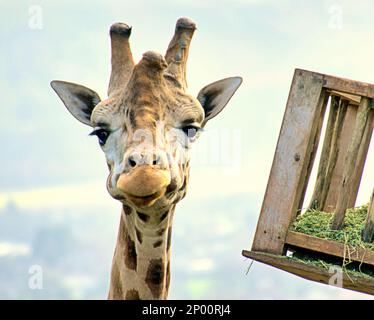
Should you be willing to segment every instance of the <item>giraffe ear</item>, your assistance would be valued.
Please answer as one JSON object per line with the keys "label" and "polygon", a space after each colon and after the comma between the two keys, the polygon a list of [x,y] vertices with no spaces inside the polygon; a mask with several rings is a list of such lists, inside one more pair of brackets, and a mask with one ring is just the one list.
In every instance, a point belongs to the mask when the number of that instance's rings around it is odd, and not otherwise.
{"label": "giraffe ear", "polygon": [[223,79],[208,85],[202,89],[200,91],[197,98],[201,104],[205,112],[205,118],[203,123],[203,127],[207,121],[211,119],[221,112],[238,88],[242,82],[242,77],[231,77],[229,78]]}
{"label": "giraffe ear", "polygon": [[101,100],[98,94],[92,90],[88,88],[81,85],[76,84],[63,81],[55,80],[51,82],[51,86],[63,102],[66,107],[71,114],[77,119],[81,122],[87,125],[91,126],[91,122],[90,119],[92,111],[94,108]]}

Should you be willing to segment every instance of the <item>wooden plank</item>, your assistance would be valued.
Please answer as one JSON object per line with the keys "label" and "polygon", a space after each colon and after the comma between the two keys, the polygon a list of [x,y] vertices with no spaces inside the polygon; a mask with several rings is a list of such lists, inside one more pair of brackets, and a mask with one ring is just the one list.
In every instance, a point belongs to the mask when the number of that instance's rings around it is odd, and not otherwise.
{"label": "wooden plank", "polygon": [[338,113],[334,128],[333,133],[331,144],[329,152],[329,156],[327,168],[324,183],[322,187],[321,197],[320,202],[320,207],[317,209],[321,210],[325,207],[327,196],[330,189],[333,173],[336,165],[340,150],[339,147],[340,143],[340,139],[343,126],[349,101],[345,100],[341,100],[340,104],[338,108]]}
{"label": "wooden plank", "polygon": [[[345,160],[350,143],[352,139],[352,135],[354,128],[357,111],[358,108],[355,106],[349,105],[346,113],[341,134],[340,141],[338,146],[339,150],[338,156],[335,167],[332,174],[330,186],[325,202],[323,209],[323,211],[328,212],[334,212],[336,208],[336,205],[339,193],[339,187],[342,180],[344,170],[344,166]],[[355,199],[351,200],[351,197],[348,203],[348,207],[354,207],[355,203]],[[363,168],[357,168],[357,173],[358,175],[362,174]],[[352,188],[352,192],[354,192],[354,188]]]}
{"label": "wooden plank", "polygon": [[[324,88],[330,91],[336,91],[342,94],[343,93],[355,96],[361,96],[373,99],[374,97],[374,84],[367,83],[363,82],[335,76],[310,71],[302,69],[297,69],[294,71],[301,71],[310,73],[316,76],[321,76],[323,79],[323,88]],[[374,108],[374,102],[371,106],[371,108]]]}
{"label": "wooden plank", "polygon": [[[367,122],[366,125],[358,153],[355,170],[355,175],[354,173],[352,184],[349,202],[348,203],[348,207],[354,207],[356,202],[357,197],[361,181],[363,172],[369,149],[374,127],[374,109],[369,111]],[[350,203],[353,203],[353,205],[349,206]]]}
{"label": "wooden plank", "polygon": [[[308,184],[317,152],[321,135],[324,118],[330,96],[326,90],[322,90],[322,93],[320,98],[321,108],[321,112],[319,116],[318,123],[316,130],[314,134],[314,140],[312,150],[310,155],[309,164],[307,168],[307,171],[302,193],[300,201],[298,208],[303,208],[303,205],[305,196],[308,186]],[[302,213],[300,209],[297,213],[298,214]]]}
{"label": "wooden plank", "polygon": [[318,125],[318,119],[321,113],[322,106],[319,102],[322,92],[322,77],[306,71],[296,70],[294,76],[280,133],[260,215],[252,248],[256,251],[267,252],[277,254],[282,254],[284,247],[284,243],[288,228],[296,215],[306,180],[306,175]]}
{"label": "wooden plank", "polygon": [[[327,212],[331,212],[335,211],[337,200],[339,193],[339,188],[343,175],[345,158],[351,141],[356,119],[357,107],[349,105],[347,110],[341,134],[339,145],[339,152],[335,167],[332,175],[330,188],[329,188],[328,193],[323,211]],[[370,113],[361,144],[355,169],[350,195],[348,201],[347,207],[351,208],[355,206],[363,171],[371,140],[374,127],[374,110],[372,109]],[[371,130],[370,127],[370,122],[371,124]]]}
{"label": "wooden plank", "polygon": [[334,129],[339,107],[340,97],[332,96],[331,99],[329,117],[327,123],[324,140],[321,153],[315,186],[309,207],[316,210],[322,210],[324,204],[322,200],[322,192],[324,188],[325,182],[326,173],[327,171],[330,152],[332,140]]}
{"label": "wooden plank", "polygon": [[336,91],[349,94],[370,98],[374,98],[374,85],[372,84],[359,81],[356,81],[349,79],[325,74],[315,73],[323,76],[323,87],[329,90]]}
{"label": "wooden plank", "polygon": [[358,106],[360,102],[361,98],[361,96],[354,95],[340,92],[332,90],[331,92],[330,90],[330,95],[338,96],[339,97],[343,100],[348,100],[350,105]]}
{"label": "wooden plank", "polygon": [[354,177],[355,170],[358,157],[358,154],[365,129],[368,120],[371,102],[368,98],[363,97],[358,108],[356,119],[355,126],[351,143],[347,152],[347,155],[344,164],[344,169],[343,178],[339,187],[339,194],[336,207],[335,214],[334,214],[331,228],[335,230],[337,229],[341,229],[343,225],[346,210],[348,206],[348,203],[351,192],[352,184]]}
{"label": "wooden plank", "polygon": [[330,240],[320,238],[297,232],[293,231],[289,231],[286,238],[286,243],[293,246],[302,248],[338,257],[343,258],[349,259],[357,262],[369,264],[374,266],[374,250],[366,250],[362,248],[355,248],[350,246],[346,246],[342,243]]}
{"label": "wooden plank", "polygon": [[[295,261],[288,257],[252,251],[243,250],[242,252],[243,256],[266,264],[296,275],[305,279],[321,283],[328,284],[333,283],[332,278],[335,274],[336,270],[329,270]],[[342,284],[343,288],[369,294],[374,295],[374,279],[362,276],[348,276],[344,273],[342,273]]]}
{"label": "wooden plank", "polygon": [[374,242],[374,188],[371,197],[371,198],[368,209],[368,213],[367,218],[365,223],[365,227],[363,231],[363,241],[368,242]]}

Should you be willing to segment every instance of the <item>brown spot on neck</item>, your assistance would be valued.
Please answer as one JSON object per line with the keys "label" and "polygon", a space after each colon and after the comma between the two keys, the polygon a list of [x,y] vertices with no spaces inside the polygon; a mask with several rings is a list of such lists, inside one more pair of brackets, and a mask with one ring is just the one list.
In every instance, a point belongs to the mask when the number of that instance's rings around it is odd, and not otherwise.
{"label": "brown spot on neck", "polygon": [[124,252],[125,259],[125,263],[126,267],[132,270],[136,270],[137,266],[137,255],[134,241],[132,240],[127,232],[125,232],[125,254]]}
{"label": "brown spot on neck", "polygon": [[159,259],[152,259],[150,262],[145,280],[145,281],[152,293],[155,298],[160,298],[162,291],[164,278],[165,274],[164,265],[162,260],[161,258]]}
{"label": "brown spot on neck", "polygon": [[160,223],[165,220],[165,219],[168,215],[169,211],[167,211],[161,215],[160,219]]}
{"label": "brown spot on neck", "polygon": [[162,240],[157,240],[159,241],[156,241],[153,245],[154,248],[160,247],[163,242]]}
{"label": "brown spot on neck", "polygon": [[165,228],[161,228],[161,229],[157,231],[157,235],[162,236],[164,234],[165,230]]}
{"label": "brown spot on neck", "polygon": [[148,221],[150,217],[147,215],[143,213],[139,212],[137,212],[138,217],[144,222],[147,222]]}
{"label": "brown spot on neck", "polygon": [[123,210],[125,214],[125,215],[129,215],[133,212],[132,211],[131,207],[127,206],[128,205],[123,204]]}
{"label": "brown spot on neck", "polygon": [[131,289],[126,292],[126,294],[125,299],[128,300],[140,300],[139,293],[138,291],[134,289]]}

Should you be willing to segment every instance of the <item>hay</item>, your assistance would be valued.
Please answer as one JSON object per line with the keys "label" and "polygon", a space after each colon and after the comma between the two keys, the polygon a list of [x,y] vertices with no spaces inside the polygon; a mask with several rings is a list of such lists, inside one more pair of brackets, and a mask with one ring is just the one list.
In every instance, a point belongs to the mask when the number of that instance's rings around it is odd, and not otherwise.
{"label": "hay", "polygon": [[342,259],[331,257],[321,254],[302,251],[295,251],[292,257],[288,257],[288,259],[298,262],[317,267],[325,269],[330,271],[331,269],[336,267],[341,268],[344,273],[348,278],[355,277],[364,277],[370,279],[374,279],[374,271],[372,267],[364,266],[358,262],[348,261],[342,261]]}
{"label": "hay", "polygon": [[[368,209],[368,204],[363,206],[347,210],[344,222],[344,227],[340,230],[331,230],[330,226],[333,217],[333,213],[329,213],[313,210],[309,210],[303,214],[299,215],[289,229],[294,231],[325,239],[336,241],[344,244],[350,250],[360,247],[366,250],[374,250],[374,243],[364,243],[361,237],[362,231],[364,227]],[[326,269],[337,266],[341,268],[348,277],[353,276],[357,276],[366,277],[372,279],[374,275],[373,267],[364,266],[360,263],[354,262],[347,257],[343,259],[335,258],[320,254],[302,251],[296,251],[290,259],[303,263]]]}
{"label": "hay", "polygon": [[364,227],[368,209],[368,205],[363,205],[363,206],[347,210],[344,222],[344,226],[342,230],[331,230],[330,226],[332,220],[333,214],[314,210],[309,210],[303,214],[299,215],[291,226],[291,230],[303,233],[317,237],[332,240],[354,247],[361,247],[370,250],[374,250],[374,244],[363,242],[361,237],[362,231]]}

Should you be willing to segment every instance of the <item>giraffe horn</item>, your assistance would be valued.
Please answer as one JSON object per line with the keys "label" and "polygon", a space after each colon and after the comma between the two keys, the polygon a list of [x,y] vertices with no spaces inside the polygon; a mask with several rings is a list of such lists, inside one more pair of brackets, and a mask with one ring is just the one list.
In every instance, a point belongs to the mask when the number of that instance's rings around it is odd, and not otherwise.
{"label": "giraffe horn", "polygon": [[112,67],[109,85],[108,90],[108,96],[110,96],[117,92],[120,89],[124,87],[130,78],[134,67],[134,62],[131,51],[129,42],[129,38],[131,33],[131,27],[124,23],[116,23],[111,26],[110,30],[111,44],[111,61]]}
{"label": "giraffe horn", "polygon": [[174,77],[181,85],[183,88],[187,88],[186,73],[186,67],[188,56],[189,47],[192,39],[193,34],[196,28],[196,26],[194,22],[188,18],[181,18],[177,21],[174,35],[169,44],[165,57],[165,59],[169,66],[167,70],[167,73]]}
{"label": "giraffe horn", "polygon": [[136,83],[139,81],[151,81],[161,85],[162,82],[162,77],[164,70],[168,67],[163,55],[153,51],[148,51],[143,54],[142,58],[134,68],[128,86],[135,82]]}
{"label": "giraffe horn", "polygon": [[162,54],[153,51],[149,51],[144,53],[141,60],[135,65],[130,79],[127,85],[127,89],[131,91],[131,90],[136,91],[138,87],[144,88],[149,86],[149,88],[158,86],[163,85],[163,77],[164,71],[167,67],[167,64]]}
{"label": "giraffe horn", "polygon": [[148,51],[144,53],[142,58],[138,64],[139,66],[143,66],[143,65],[150,69],[152,69],[155,71],[160,71],[164,70],[167,66],[167,64],[163,56],[160,54],[156,52],[152,51]]}

